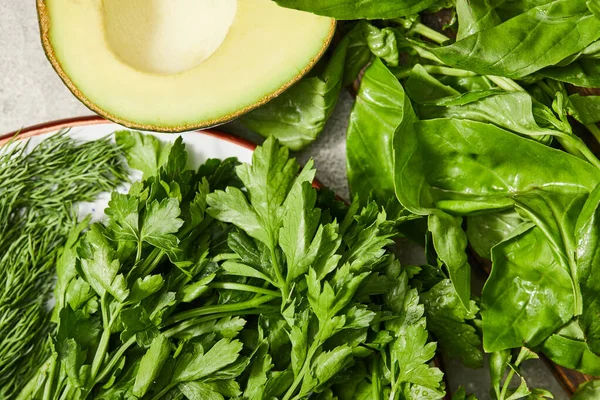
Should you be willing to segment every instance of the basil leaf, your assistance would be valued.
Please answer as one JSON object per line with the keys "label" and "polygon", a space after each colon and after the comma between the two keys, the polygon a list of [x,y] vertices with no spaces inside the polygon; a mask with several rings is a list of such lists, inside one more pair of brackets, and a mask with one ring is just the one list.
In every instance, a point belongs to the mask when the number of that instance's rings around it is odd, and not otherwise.
{"label": "basil leaf", "polygon": [[581,59],[563,67],[552,67],[546,68],[540,71],[540,74],[545,77],[572,84],[578,86],[591,88],[600,87],[600,63],[598,60],[590,59]]}
{"label": "basil leaf", "polygon": [[330,17],[341,20],[370,19],[390,19],[415,14],[437,4],[439,0],[364,0],[360,1],[350,0],[273,0],[278,4],[284,7],[296,9]]}
{"label": "basil leaf", "polygon": [[430,49],[441,61],[453,67],[470,70],[487,75],[500,75],[512,78],[521,78],[541,69],[558,63],[570,55],[578,52],[600,38],[600,20],[589,11],[584,2],[568,0],[558,0],[547,4],[535,7],[492,28],[475,33],[447,46],[434,47]]}
{"label": "basil leaf", "polygon": [[582,330],[576,321],[572,321],[548,338],[542,345],[542,349],[545,355],[554,362],[562,366],[595,376],[600,375],[600,357],[592,352],[587,344]]}
{"label": "basil leaf", "polygon": [[347,134],[347,169],[349,184],[353,196],[357,196],[364,205],[371,196],[383,205],[389,198],[394,196],[393,177],[393,164],[392,143],[396,129],[401,122],[410,119],[410,113],[414,114],[401,85],[395,77],[378,58],[373,63],[366,71],[361,83],[359,92],[351,114]]}
{"label": "basil leaf", "polygon": [[494,246],[512,236],[516,229],[523,224],[528,224],[520,217],[518,213],[514,211],[505,211],[497,213],[471,216],[467,218],[467,234],[469,242],[475,252],[481,257],[487,259],[491,259],[491,251]]}
{"label": "basil leaf", "polygon": [[492,248],[492,272],[483,289],[482,300],[483,344],[487,353],[517,347],[525,344],[536,346],[569,320],[573,314],[573,293],[570,276],[556,258],[543,233],[538,228],[532,228]]}
{"label": "basil leaf", "polygon": [[569,97],[571,104],[575,109],[573,115],[578,121],[586,125],[600,122],[600,96],[582,96],[578,94],[570,95]]}

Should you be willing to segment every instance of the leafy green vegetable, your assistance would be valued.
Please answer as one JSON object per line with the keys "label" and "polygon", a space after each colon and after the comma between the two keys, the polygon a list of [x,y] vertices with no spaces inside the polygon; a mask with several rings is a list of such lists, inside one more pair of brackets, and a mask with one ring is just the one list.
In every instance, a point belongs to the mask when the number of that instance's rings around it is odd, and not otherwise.
{"label": "leafy green vegetable", "polygon": [[453,88],[440,82],[428,73],[426,69],[421,65],[417,63],[411,71],[408,78],[405,83],[406,90],[412,100],[418,103],[427,103],[447,97],[459,96],[460,92]]}
{"label": "leafy green vegetable", "polygon": [[389,66],[397,66],[399,62],[399,51],[396,32],[393,28],[387,28],[379,29],[371,24],[365,23],[363,26],[365,30],[364,34],[366,39],[367,44],[373,55],[385,61]]}
{"label": "leafy green vegetable", "polygon": [[465,251],[467,244],[467,237],[461,226],[462,224],[462,218],[449,215],[442,212],[437,212],[429,215],[428,223],[429,229],[432,234],[433,244],[439,258],[447,267],[450,278],[458,297],[465,308],[469,309],[471,270]]}
{"label": "leafy green vegetable", "polygon": [[371,30],[370,24],[365,21],[359,21],[351,30],[348,34],[348,45],[344,69],[344,76],[342,86],[347,86],[352,84],[357,78],[362,70],[371,60],[373,56],[367,41],[367,32]]}
{"label": "leafy green vegetable", "polygon": [[520,233],[492,248],[492,272],[484,287],[482,301],[483,343],[486,351],[493,352],[517,347],[525,342],[533,348],[573,317],[573,293],[569,274],[559,263],[540,229],[533,228]]}
{"label": "leafy green vegetable", "polygon": [[[396,169],[396,193],[403,205],[411,211],[418,212],[436,207],[450,213],[463,215],[504,210],[515,206],[541,227],[561,258],[561,264],[572,275],[575,297],[575,313],[581,313],[581,295],[578,289],[573,244],[569,227],[562,224],[571,220],[558,213],[577,213],[577,203],[572,202],[571,197],[580,199],[593,189],[597,180],[597,170],[580,160],[526,139],[522,139],[492,126],[470,121],[437,119],[413,124],[413,130],[406,130],[396,151],[396,165],[403,169]],[[550,177],[541,160],[550,165],[560,166]],[[424,163],[426,159],[445,160],[443,164]],[[472,174],[479,175],[479,180],[464,179]],[[559,188],[560,196],[552,194],[554,186]],[[548,211],[547,206],[556,207],[556,210]],[[498,145],[507,146],[503,151]],[[453,143],[451,147],[444,144]]]}
{"label": "leafy green vegetable", "polygon": [[401,85],[380,60],[376,59],[366,71],[351,115],[347,135],[347,159],[348,179],[352,193],[357,194],[363,203],[367,200],[364,196],[369,196],[372,187],[373,197],[383,204],[393,195],[393,157],[391,144],[397,127],[404,119],[403,113],[413,113],[411,106],[405,107],[406,97]]}
{"label": "leafy green vegetable", "polygon": [[527,223],[514,211],[504,211],[499,213],[471,216],[467,218],[467,234],[469,243],[480,257],[487,259],[491,259],[491,251],[493,247],[512,236],[515,231],[522,225]]}
{"label": "leafy green vegetable", "polygon": [[554,79],[558,81],[564,82],[583,87],[595,88],[600,86],[600,65],[597,60],[591,59],[580,59],[582,60],[577,60],[566,66],[560,67],[550,67],[542,69],[540,72],[543,76]]}
{"label": "leafy green vegetable", "polygon": [[500,75],[512,78],[520,78],[557,63],[574,53],[578,52],[600,38],[600,20],[591,13],[584,2],[564,0],[559,0],[537,6],[498,25],[467,36],[448,46],[429,49],[443,62],[454,67],[471,70],[483,74]]}
{"label": "leafy green vegetable", "polygon": [[[383,370],[386,377],[389,373],[391,386],[390,399],[410,398],[441,399],[444,394],[441,385],[442,374],[438,369],[430,367],[425,363],[433,357],[435,350],[435,343],[426,344],[427,339],[426,322],[424,316],[424,307],[418,304],[418,296],[415,289],[410,290],[406,289],[407,276],[403,274],[395,278],[400,284],[396,289],[386,296],[387,306],[393,309],[402,317],[398,320],[393,320],[386,323],[385,328],[393,332],[398,332],[390,345],[390,351],[388,362],[384,363]],[[388,276],[398,275],[397,264],[396,269],[392,269],[388,272]]]}
{"label": "leafy green vegetable", "polygon": [[[396,148],[396,193],[403,205],[413,212],[421,213],[427,209],[437,207],[445,211],[465,215],[483,210],[496,211],[512,207],[517,196],[542,187],[550,193],[555,186],[574,194],[592,191],[599,177],[597,170],[590,165],[576,158],[529,140],[524,139],[488,124],[465,120],[436,119],[414,123],[411,129],[404,130],[398,137]],[[554,165],[556,169],[548,170],[544,165]],[[430,163],[431,158],[442,161],[438,163]],[[526,172],[516,175],[517,169]],[[479,175],[479,179],[469,179]]]}
{"label": "leafy green vegetable", "polygon": [[[384,252],[382,247],[389,244],[391,224],[385,221],[385,215],[370,207],[355,217],[357,226],[352,225],[342,240],[338,240],[340,230],[336,222],[320,226],[318,210],[314,210],[316,197],[310,183],[314,176],[310,163],[296,176],[298,167],[294,160],[290,160],[286,149],[280,148],[272,138],[254,153],[253,165],[238,167],[238,173],[248,190],[248,195],[234,190],[220,191],[208,196],[209,214],[218,219],[233,223],[248,233],[255,243],[248,242],[251,248],[264,249],[264,257],[271,260],[269,266],[248,265],[229,270],[238,275],[247,275],[262,279],[276,287],[282,294],[281,310],[287,324],[292,348],[291,363],[294,379],[284,392],[283,399],[301,398],[313,391],[322,391],[327,382],[352,362],[359,345],[367,339],[364,335],[355,342],[336,345],[325,351],[326,342],[333,340],[337,334],[352,335],[353,330],[363,331],[377,315],[353,300],[364,280],[377,278],[373,271]],[[238,257],[250,259],[242,247],[234,247]],[[428,357],[416,362],[420,365],[434,355],[427,353]],[[305,278],[305,286],[298,282],[298,278]],[[277,256],[280,250],[285,257]],[[426,344],[418,342],[417,347]]]}
{"label": "leafy green vegetable", "polygon": [[143,397],[147,392],[151,385],[157,378],[166,361],[167,361],[170,353],[170,344],[168,339],[163,335],[159,335],[155,338],[154,338],[150,347],[140,361],[139,369],[136,375],[134,386],[132,392],[136,397]]}
{"label": "leafy green vegetable", "polygon": [[[347,132],[348,177],[352,194],[364,204],[371,198],[390,211],[398,209],[429,218],[426,234],[407,224],[397,228],[403,235],[425,239],[427,266],[412,267],[409,273],[425,306],[427,323],[443,351],[473,366],[482,361],[478,349],[482,337],[484,350],[493,352],[492,381],[495,399],[542,398],[550,394],[541,390],[530,390],[523,379],[518,389],[508,386],[520,363],[534,355],[525,348],[514,361],[509,351],[524,345],[542,350],[556,363],[588,373],[597,373],[600,286],[595,271],[598,244],[597,219],[600,162],[595,154],[600,136],[595,91],[564,86],[564,82],[589,88],[600,87],[600,9],[596,1],[547,0],[494,0],[443,2],[370,2],[278,0],[283,6],[354,21],[354,25],[340,23],[341,31],[350,31],[350,44],[344,68],[344,84],[361,82]],[[323,391],[318,398],[367,398],[390,382],[385,365],[372,355],[349,370],[353,385]],[[481,322],[470,295],[477,299],[477,289],[470,286],[469,252],[492,261],[492,273],[483,288]],[[312,218],[299,212],[299,220],[313,232]],[[581,135],[581,129],[569,116],[581,122],[592,135]],[[302,255],[310,241],[300,241]],[[400,204],[389,201],[393,190]],[[456,393],[458,398],[466,398],[465,391]],[[449,8],[433,15],[428,12]]]}
{"label": "leafy green vegetable", "polygon": [[350,0],[273,0],[278,4],[285,7],[297,9],[331,17],[337,19],[391,19],[417,13],[422,11],[437,4],[435,0],[403,0],[399,1],[387,0],[383,1],[369,0],[358,2]]}
{"label": "leafy green vegetable", "polygon": [[461,40],[478,32],[492,28],[500,24],[502,21],[495,8],[500,5],[503,1],[493,0],[477,1],[459,0],[456,3],[456,9],[458,24],[457,40]]}
{"label": "leafy green vegetable", "polygon": [[[160,398],[185,382],[208,380],[212,382],[231,379],[242,373],[248,359],[238,356],[242,346],[234,338],[244,325],[233,327],[225,312],[240,309],[254,314],[254,307],[264,303],[264,299],[241,306],[213,306],[213,312],[201,313],[199,319],[192,309],[179,316],[172,314],[176,305],[183,302],[192,287],[203,280],[208,261],[209,242],[205,232],[212,222],[205,214],[209,182],[219,186],[219,179],[228,175],[221,170],[222,164],[208,163],[198,175],[193,171],[184,171],[187,157],[180,139],[167,147],[155,141],[150,150],[144,145],[150,142],[138,133],[119,132],[122,142],[138,141],[136,145],[127,148],[127,159],[134,159],[144,152],[168,155],[158,168],[157,174],[133,185],[128,194],[113,193],[106,212],[109,219],[102,224],[96,223],[78,240],[82,227],[77,227],[59,266],[59,283],[56,289],[57,307],[56,356],[50,356],[20,394],[21,398],[37,398],[43,393],[50,395],[62,393],[63,398],[109,397],[116,393]],[[196,250],[191,253],[187,247],[192,244]],[[119,379],[120,370],[129,371]],[[195,389],[191,388],[180,388],[186,393]],[[173,322],[186,320],[176,326]],[[232,357],[224,357],[229,350]],[[224,163],[231,168],[236,164]]]}
{"label": "leafy green vegetable", "polygon": [[[423,118],[456,118],[491,123],[500,127],[544,143],[549,143],[553,137],[562,134],[553,127],[541,127],[535,118],[536,113],[544,112],[548,115],[550,111],[540,104],[534,104],[530,95],[525,92],[510,92],[506,93],[493,93],[475,101],[457,105],[451,105],[447,107],[424,107],[419,109],[419,115]],[[556,125],[560,125],[560,121],[554,117],[552,121]]]}
{"label": "leafy green vegetable", "polygon": [[600,355],[600,322],[598,318],[600,314],[600,306],[598,295],[600,288],[600,279],[597,260],[600,253],[600,207],[600,184],[590,195],[582,209],[576,223],[575,230],[577,273],[581,288],[583,303],[583,315],[578,319],[590,348],[595,354]]}
{"label": "leafy green vegetable", "polygon": [[[137,142],[127,149],[127,159],[136,160],[141,153],[168,154],[155,173],[132,185],[127,194],[113,192],[103,221],[92,225],[83,233],[87,220],[75,229],[59,262],[55,318],[57,328],[46,345],[45,359],[37,360],[32,378],[21,387],[19,399],[137,398],[142,399],[186,398],[190,399],[263,398],[302,399],[310,395],[329,396],[344,374],[369,357],[387,374],[376,391],[393,399],[422,397],[439,400],[444,394],[441,371],[428,365],[435,353],[436,343],[428,343],[425,314],[416,290],[408,286],[408,273],[388,250],[397,225],[374,203],[350,208],[340,225],[328,211],[317,208],[317,191],[311,186],[315,175],[311,161],[302,169],[272,137],[254,152],[252,165],[210,161],[197,171],[184,169],[188,160],[181,138],[168,145],[146,140],[138,133],[119,132],[120,142]],[[233,169],[244,186],[229,186]]]}
{"label": "leafy green vegetable", "polygon": [[575,109],[575,118],[579,121],[584,124],[591,124],[595,123],[600,122],[600,96],[581,96],[578,94],[574,94],[569,97],[570,102]]}
{"label": "leafy green vegetable", "polygon": [[160,167],[166,163],[170,150],[170,146],[162,146],[160,142],[155,137],[137,132],[123,131],[114,132],[116,143],[126,152],[127,162],[131,168],[142,171],[145,177],[153,176],[157,174]]}
{"label": "leafy green vegetable", "polygon": [[572,321],[551,336],[543,343],[542,348],[545,355],[558,364],[596,377],[600,372],[600,357],[590,350],[580,326],[576,321]]}

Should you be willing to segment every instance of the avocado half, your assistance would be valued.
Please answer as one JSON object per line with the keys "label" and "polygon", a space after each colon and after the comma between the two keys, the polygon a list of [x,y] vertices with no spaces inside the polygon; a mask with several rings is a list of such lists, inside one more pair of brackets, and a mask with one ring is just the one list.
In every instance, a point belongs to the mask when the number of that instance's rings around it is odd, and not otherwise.
{"label": "avocado half", "polygon": [[110,120],[132,128],[166,132],[178,132],[217,125],[233,119],[269,101],[281,93],[307,73],[323,54],[331,41],[335,28],[335,20],[281,7],[271,0],[36,0],[44,49],[53,67],[68,87],[87,107]]}

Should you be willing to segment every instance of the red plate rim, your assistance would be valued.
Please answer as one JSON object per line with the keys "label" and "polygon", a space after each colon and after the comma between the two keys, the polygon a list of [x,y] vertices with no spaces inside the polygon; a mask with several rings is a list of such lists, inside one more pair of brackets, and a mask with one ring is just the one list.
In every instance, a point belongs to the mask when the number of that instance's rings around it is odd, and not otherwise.
{"label": "red plate rim", "polygon": [[[55,120],[31,126],[9,133],[0,135],[0,145],[4,144],[12,138],[16,136],[20,139],[24,139],[68,128],[104,124],[112,124],[113,122],[96,115],[86,116]],[[215,137],[222,140],[233,143],[244,148],[254,151],[257,145],[247,140],[216,129],[203,129],[195,132]]]}

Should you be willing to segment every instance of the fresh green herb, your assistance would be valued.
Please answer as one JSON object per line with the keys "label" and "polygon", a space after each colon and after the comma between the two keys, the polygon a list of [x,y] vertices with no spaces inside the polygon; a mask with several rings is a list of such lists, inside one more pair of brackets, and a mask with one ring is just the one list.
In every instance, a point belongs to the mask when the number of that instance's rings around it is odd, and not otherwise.
{"label": "fresh green herb", "polygon": [[600,96],[581,96],[578,94],[574,94],[569,97],[570,102],[574,109],[572,112],[577,120],[586,125],[600,122]]}
{"label": "fresh green herb", "polygon": [[110,190],[125,179],[121,150],[107,139],[84,143],[77,143],[64,132],[54,135],[34,146],[25,141],[11,141],[0,149],[0,255],[0,377],[0,398],[11,398],[16,395],[20,386],[30,378],[32,367],[49,354],[46,337],[50,330],[49,320],[50,314],[46,308],[53,285],[54,267],[69,232],[76,226],[76,211],[73,204],[83,201],[93,201],[100,192]]}
{"label": "fresh green herb", "polygon": [[[534,7],[507,20],[492,21],[488,16],[482,29],[462,38],[451,44],[430,50],[442,61],[454,67],[473,71],[478,73],[502,76],[512,78],[521,78],[546,67],[555,65],[567,57],[582,50],[589,45],[600,38],[600,19],[594,16],[584,1],[558,0],[560,1],[540,2]],[[501,22],[497,25],[489,26],[495,22]],[[491,8],[490,13],[496,12]]]}
{"label": "fresh green herb", "polygon": [[[394,167],[391,143],[397,127],[403,119],[403,113],[412,113],[413,109],[402,104],[405,97],[402,87],[398,81],[388,70],[378,58],[366,71],[351,114],[347,136],[347,159],[348,179],[352,192],[364,201],[368,200],[362,197],[371,195],[383,205],[394,195],[393,176]],[[377,117],[372,121],[370,116]],[[377,179],[377,184],[372,180]],[[372,187],[373,193],[369,193]]]}
{"label": "fresh green herb", "polygon": [[[428,365],[435,354],[436,343],[429,343],[423,306],[416,290],[409,286],[408,273],[387,249],[401,219],[392,221],[372,202],[362,209],[353,205],[340,223],[317,207],[317,191],[311,186],[315,173],[311,161],[302,169],[272,137],[254,152],[252,165],[210,161],[197,171],[186,169],[187,157],[181,138],[167,146],[135,132],[117,132],[117,143],[128,143],[126,157],[139,168],[156,167],[157,174],[147,173],[143,181],[134,183],[127,194],[113,192],[106,211],[107,219],[82,230],[87,220],[76,228],[58,261],[55,318],[57,326],[33,377],[20,391],[18,399],[202,398],[303,399],[313,395],[326,396],[343,389],[346,374],[365,362],[382,372],[371,385],[371,392],[392,399],[416,398],[439,399],[445,394],[441,371]],[[239,181],[230,179],[234,168]]]}

